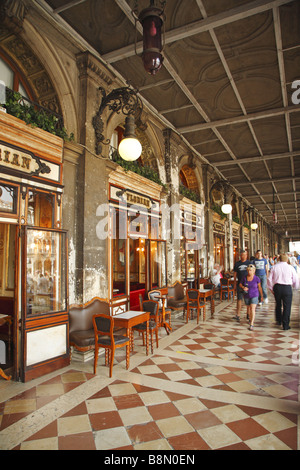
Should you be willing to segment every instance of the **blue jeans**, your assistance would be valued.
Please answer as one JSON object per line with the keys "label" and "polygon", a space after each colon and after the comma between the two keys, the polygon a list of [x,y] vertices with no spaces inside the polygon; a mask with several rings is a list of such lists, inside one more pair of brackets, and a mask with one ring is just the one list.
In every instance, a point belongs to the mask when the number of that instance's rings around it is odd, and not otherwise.
{"label": "blue jeans", "polygon": [[[256,276],[260,279],[262,291],[263,293],[263,297],[265,300],[268,296],[267,291],[267,276],[265,275],[258,275]],[[260,294],[259,295],[259,302],[263,301],[262,300]]]}

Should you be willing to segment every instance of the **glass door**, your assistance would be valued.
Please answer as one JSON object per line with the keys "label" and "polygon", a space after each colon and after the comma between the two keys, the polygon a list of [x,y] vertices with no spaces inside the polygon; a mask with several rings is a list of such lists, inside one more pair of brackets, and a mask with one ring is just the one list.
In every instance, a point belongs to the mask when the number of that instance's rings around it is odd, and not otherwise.
{"label": "glass door", "polygon": [[16,331],[17,321],[17,304],[16,300],[17,284],[17,249],[18,251],[17,236],[18,230],[16,225],[3,223],[0,223],[0,372],[4,372],[6,377],[14,377],[16,369],[17,347]]}
{"label": "glass door", "polygon": [[22,376],[23,381],[42,375],[48,371],[62,367],[69,363],[68,324],[67,261],[67,233],[63,231],[32,227],[27,227],[22,234],[22,338],[23,353]]}
{"label": "glass door", "polygon": [[149,266],[148,277],[148,290],[165,287],[167,284],[167,272],[166,249],[166,241],[150,240],[148,242],[148,257],[149,261],[148,266]]}

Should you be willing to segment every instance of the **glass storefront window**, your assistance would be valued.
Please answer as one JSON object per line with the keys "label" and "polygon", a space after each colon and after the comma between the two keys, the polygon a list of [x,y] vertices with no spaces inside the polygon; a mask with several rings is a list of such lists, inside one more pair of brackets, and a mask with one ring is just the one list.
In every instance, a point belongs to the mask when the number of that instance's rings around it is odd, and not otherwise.
{"label": "glass storefront window", "polygon": [[111,216],[112,224],[112,263],[113,277],[112,282],[113,286],[113,296],[117,296],[126,294],[126,280],[127,250],[127,246],[126,233],[124,233],[123,227],[126,226],[127,220],[127,216],[126,212],[120,211],[112,211],[111,215],[114,214],[114,216]]}
{"label": "glass storefront window", "polygon": [[16,214],[17,212],[18,196],[18,191],[17,187],[12,186],[4,184],[0,184],[0,212],[1,212],[12,214]]}
{"label": "glass storefront window", "polygon": [[146,276],[146,247],[145,240],[140,238],[140,239],[129,239],[130,253],[130,291],[140,290],[145,288]]}
{"label": "glass storefront window", "polygon": [[30,190],[28,200],[28,225],[49,228],[53,227],[54,220],[54,216],[55,198],[53,194],[46,193]]}
{"label": "glass storefront window", "polygon": [[166,243],[162,241],[163,242],[157,241],[150,241],[150,254],[149,252],[150,258],[150,290],[155,288],[159,288],[163,287],[167,285],[166,259]]}
{"label": "glass storefront window", "polygon": [[67,310],[67,291],[66,234],[67,233],[32,229],[28,228],[26,232],[26,281],[26,311],[27,315],[37,315],[50,313]]}

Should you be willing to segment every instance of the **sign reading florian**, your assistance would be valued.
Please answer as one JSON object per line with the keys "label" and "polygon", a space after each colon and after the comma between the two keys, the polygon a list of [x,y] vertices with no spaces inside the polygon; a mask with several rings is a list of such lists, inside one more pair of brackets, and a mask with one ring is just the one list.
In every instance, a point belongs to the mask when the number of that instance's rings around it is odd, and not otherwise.
{"label": "sign reading florian", "polygon": [[33,153],[12,145],[8,145],[6,142],[0,141],[0,172],[3,167],[6,171],[9,170],[20,172],[29,176],[37,177],[42,177],[60,184],[61,173],[60,165],[42,159]]}
{"label": "sign reading florian", "polygon": [[0,165],[13,170],[17,170],[32,175],[47,174],[51,173],[51,168],[44,162],[40,160],[40,158],[31,153],[25,152],[21,149],[9,147],[4,143],[0,141]]}
{"label": "sign reading florian", "polygon": [[[182,239],[182,235],[191,242],[197,243],[200,249],[203,245],[204,215],[204,204],[198,204],[196,209],[194,204],[184,204],[184,208],[179,204],[168,205],[150,197],[128,189],[121,189],[112,185],[110,188],[110,203],[102,204],[97,207],[96,216],[101,218],[96,226],[97,237],[102,240],[108,238],[115,239],[137,238],[141,237],[140,227],[144,227],[143,236],[147,237],[150,234],[155,232],[158,220],[161,227],[161,234],[164,240],[173,239]],[[130,218],[128,225],[127,220],[126,214],[127,212]],[[118,234],[115,228],[118,226]]]}

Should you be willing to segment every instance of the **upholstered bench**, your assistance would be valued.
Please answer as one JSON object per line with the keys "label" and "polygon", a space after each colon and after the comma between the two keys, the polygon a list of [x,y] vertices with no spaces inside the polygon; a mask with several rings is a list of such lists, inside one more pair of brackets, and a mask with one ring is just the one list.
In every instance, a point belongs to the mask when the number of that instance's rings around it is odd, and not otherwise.
{"label": "upholstered bench", "polygon": [[[91,359],[94,354],[95,338],[92,319],[94,315],[102,313],[109,315],[110,311],[109,303],[102,299],[96,297],[90,301],[83,305],[71,305],[69,311],[69,334],[70,344],[74,349],[72,356],[73,359],[81,360],[84,362]],[[74,353],[76,349],[76,355]]]}
{"label": "upholstered bench", "polygon": [[183,285],[179,282],[178,281],[173,285],[168,287],[168,295],[167,300],[168,304],[168,308],[170,308],[173,310],[181,310],[185,311],[187,307],[187,300],[184,289]]}

